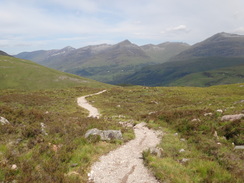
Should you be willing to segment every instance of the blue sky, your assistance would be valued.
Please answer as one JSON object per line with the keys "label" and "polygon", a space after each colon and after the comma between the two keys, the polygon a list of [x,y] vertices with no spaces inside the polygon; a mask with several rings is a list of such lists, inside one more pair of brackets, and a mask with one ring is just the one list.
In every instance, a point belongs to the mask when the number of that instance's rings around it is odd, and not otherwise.
{"label": "blue sky", "polygon": [[244,0],[0,0],[0,49],[11,54],[15,54],[24,51],[30,51],[44,49],[59,49],[68,46],[79,48],[85,46],[105,43],[114,44],[127,39],[136,44],[141,45],[150,43],[155,44],[159,44],[168,41],[177,41],[193,44],[203,40],[210,36],[219,32],[227,32],[231,33],[244,34]]}

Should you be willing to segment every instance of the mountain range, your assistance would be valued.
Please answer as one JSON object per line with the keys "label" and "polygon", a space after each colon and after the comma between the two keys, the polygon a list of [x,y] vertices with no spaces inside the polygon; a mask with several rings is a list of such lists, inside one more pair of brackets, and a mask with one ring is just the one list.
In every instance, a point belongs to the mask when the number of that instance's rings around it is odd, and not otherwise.
{"label": "mountain range", "polygon": [[190,47],[190,48],[170,58],[169,61],[161,64],[145,67],[131,75],[125,77],[117,82],[121,83],[152,86],[206,86],[244,82],[244,36],[240,35],[224,33],[218,33],[207,39]]}
{"label": "mountain range", "polygon": [[165,43],[157,45],[152,45],[152,44],[141,46],[134,44],[127,40],[126,40],[114,45],[104,44],[84,47],[77,49],[71,47],[67,47],[59,50],[43,50],[31,52],[24,52],[14,56],[15,57],[34,61],[42,65],[59,70],[70,73],[86,77],[97,80],[103,82],[109,83],[113,83],[123,77],[134,73],[138,70],[148,65],[152,65],[166,62],[170,58],[175,55],[189,48],[190,46],[184,43]]}
{"label": "mountain range", "polygon": [[126,40],[114,45],[104,44],[84,47],[77,49],[71,47],[67,47],[59,50],[45,50],[30,52],[24,52],[14,56],[19,58],[31,60],[43,65],[66,72],[90,78],[99,81],[112,84],[127,84],[153,86],[208,86],[220,84],[226,84],[240,82],[244,82],[244,36],[235,34],[231,34],[222,32],[214,35],[207,39],[191,46],[185,43],[175,42],[168,42],[157,45],[150,44],[141,46],[132,43]]}

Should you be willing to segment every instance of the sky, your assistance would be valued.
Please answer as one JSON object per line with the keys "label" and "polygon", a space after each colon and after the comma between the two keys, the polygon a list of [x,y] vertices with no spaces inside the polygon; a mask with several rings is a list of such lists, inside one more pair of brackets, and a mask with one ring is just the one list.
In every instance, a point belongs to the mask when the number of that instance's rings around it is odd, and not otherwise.
{"label": "sky", "polygon": [[138,45],[153,44],[159,44],[165,42],[184,42],[192,45],[220,32],[234,33],[244,35],[244,0],[0,0],[0,49],[10,54],[16,54],[25,51],[60,49],[67,46],[71,46],[75,48],[106,43],[109,44],[115,44],[126,39]]}

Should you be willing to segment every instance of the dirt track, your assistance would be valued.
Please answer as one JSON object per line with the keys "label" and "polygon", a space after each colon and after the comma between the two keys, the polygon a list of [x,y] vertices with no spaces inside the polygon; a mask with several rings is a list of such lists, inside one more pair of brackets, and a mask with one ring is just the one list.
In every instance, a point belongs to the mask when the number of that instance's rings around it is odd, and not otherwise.
{"label": "dirt track", "polygon": [[[101,157],[98,162],[97,162],[92,165],[90,173],[88,174],[89,178],[89,182],[102,183],[159,183],[155,178],[148,170],[143,164],[142,153],[144,150],[155,147],[160,143],[160,137],[161,133],[147,128],[145,123],[141,123],[134,126],[135,138],[117,149]],[[98,109],[89,104],[85,98],[91,96],[101,94],[107,90],[103,90],[103,91],[93,94],[80,97],[77,100],[78,105],[88,110],[89,112],[89,117],[99,118],[100,116]]]}
{"label": "dirt track", "polygon": [[149,148],[154,147],[160,142],[159,132],[154,131],[147,128],[144,123],[140,123],[134,127],[134,130],[136,137],[135,139],[130,141],[124,145],[117,149],[104,156],[100,157],[99,161],[94,164],[93,165],[89,174],[89,178],[91,182],[100,183],[107,183],[111,182],[116,183],[159,183],[151,174],[143,164],[142,155],[143,150],[145,150]]}
{"label": "dirt track", "polygon": [[86,97],[88,97],[101,94],[102,93],[107,91],[105,90],[99,92],[98,93],[92,94],[91,94],[77,98],[77,102],[79,106],[88,110],[89,112],[89,113],[88,117],[99,118],[100,116],[100,114],[97,108],[93,107],[91,104],[90,105],[86,99]]}

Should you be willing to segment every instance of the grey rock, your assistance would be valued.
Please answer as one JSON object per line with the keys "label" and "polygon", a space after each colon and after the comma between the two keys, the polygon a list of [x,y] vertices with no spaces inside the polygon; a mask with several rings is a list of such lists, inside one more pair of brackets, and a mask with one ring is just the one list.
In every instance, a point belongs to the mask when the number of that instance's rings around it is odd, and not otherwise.
{"label": "grey rock", "polygon": [[235,146],[235,148],[233,149],[238,150],[244,150],[244,145],[239,145],[241,146]]}
{"label": "grey rock", "polygon": [[122,138],[122,134],[120,130],[104,130],[103,132],[102,130],[101,136],[100,134],[102,140],[110,140],[117,139],[121,140]]}
{"label": "grey rock", "polygon": [[10,123],[6,118],[2,117],[0,117],[0,123],[3,125],[10,124]]}
{"label": "grey rock", "polygon": [[96,135],[100,136],[101,140],[106,140],[104,141],[117,139],[119,140],[123,139],[122,134],[120,130],[100,130],[96,128],[92,129],[91,129],[86,132],[85,137],[86,138],[87,138],[91,135]]}
{"label": "grey rock", "polygon": [[244,114],[236,114],[234,115],[224,115],[221,119],[221,121],[234,121],[239,120],[243,118],[244,118]]}
{"label": "grey rock", "polygon": [[98,128],[95,128],[88,130],[85,135],[85,138],[87,138],[91,135],[100,135],[101,130],[97,129]]}

